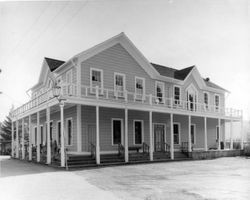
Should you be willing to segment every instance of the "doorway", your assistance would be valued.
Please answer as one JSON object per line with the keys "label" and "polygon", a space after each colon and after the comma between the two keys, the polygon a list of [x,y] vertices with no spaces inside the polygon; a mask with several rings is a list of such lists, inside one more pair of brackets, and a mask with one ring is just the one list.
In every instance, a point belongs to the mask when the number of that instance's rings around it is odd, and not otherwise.
{"label": "doorway", "polygon": [[154,148],[155,152],[160,152],[165,150],[165,124],[160,124],[156,123],[158,124],[154,124]]}

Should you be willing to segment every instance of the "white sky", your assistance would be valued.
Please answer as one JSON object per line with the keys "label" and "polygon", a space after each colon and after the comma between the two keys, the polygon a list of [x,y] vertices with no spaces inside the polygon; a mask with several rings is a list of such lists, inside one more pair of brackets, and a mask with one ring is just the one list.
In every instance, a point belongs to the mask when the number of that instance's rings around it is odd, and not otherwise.
{"label": "white sky", "polygon": [[132,41],[149,61],[175,68],[181,68],[196,65],[203,77],[210,77],[210,80],[229,90],[231,94],[227,97],[227,103],[229,107],[244,109],[244,118],[250,118],[250,94],[249,85],[250,81],[249,50],[249,19],[250,7],[247,0],[160,0],[111,0],[107,1],[101,0],[91,0],[93,1],[69,2],[48,1],[42,2],[0,2],[0,67],[3,71],[0,75],[0,91],[4,92],[0,96],[0,122],[7,115],[12,104],[16,107],[30,100],[25,91],[37,82],[44,57],[67,60],[76,54],[121,32],[125,32]]}

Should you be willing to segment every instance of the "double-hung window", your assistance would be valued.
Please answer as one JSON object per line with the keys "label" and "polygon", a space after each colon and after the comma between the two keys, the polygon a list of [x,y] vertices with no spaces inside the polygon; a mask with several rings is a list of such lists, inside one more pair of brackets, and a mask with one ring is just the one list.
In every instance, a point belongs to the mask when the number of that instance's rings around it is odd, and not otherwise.
{"label": "double-hung window", "polygon": [[112,145],[122,144],[122,119],[112,119]]}
{"label": "double-hung window", "polygon": [[206,110],[210,109],[209,108],[209,96],[207,95],[210,95],[206,92],[204,92],[204,105]]}
{"label": "double-hung window", "polygon": [[219,112],[220,102],[220,96],[216,94],[215,97],[215,111]]}
{"label": "double-hung window", "polygon": [[61,145],[61,121],[58,121],[57,124],[57,134],[58,144]]}
{"label": "double-hung window", "polygon": [[91,92],[94,93],[96,92],[96,89],[95,88],[97,87],[102,90],[98,93],[103,93],[103,70],[99,69],[91,68],[90,71],[90,82]]}
{"label": "double-hung window", "polygon": [[115,96],[118,97],[124,97],[125,87],[126,89],[125,82],[125,75],[120,73],[114,73],[114,84]]}
{"label": "double-hung window", "polygon": [[145,98],[145,80],[144,78],[136,77],[135,78],[135,89],[136,99],[139,100],[144,100]]}
{"label": "double-hung window", "polygon": [[180,104],[181,94],[181,90],[179,86],[174,86],[174,104],[179,105]]}
{"label": "double-hung window", "polygon": [[196,144],[196,125],[195,124],[191,124],[191,128],[190,126],[191,132],[191,142],[192,144]]}
{"label": "double-hung window", "polygon": [[73,144],[73,136],[72,138],[73,134],[73,127],[72,118],[68,118],[67,120],[66,118],[66,129],[67,133],[66,131],[67,135],[67,145],[69,145],[69,146]]}
{"label": "double-hung window", "polygon": [[137,145],[142,144],[143,142],[143,121],[141,120],[134,120],[134,144]]}
{"label": "double-hung window", "polygon": [[164,83],[162,82],[158,82],[157,80],[156,84],[156,88],[155,86],[156,92],[155,90],[156,94],[156,103],[164,103]]}
{"label": "double-hung window", "polygon": [[174,123],[173,125],[174,139],[174,144],[180,144],[180,124],[178,123]]}

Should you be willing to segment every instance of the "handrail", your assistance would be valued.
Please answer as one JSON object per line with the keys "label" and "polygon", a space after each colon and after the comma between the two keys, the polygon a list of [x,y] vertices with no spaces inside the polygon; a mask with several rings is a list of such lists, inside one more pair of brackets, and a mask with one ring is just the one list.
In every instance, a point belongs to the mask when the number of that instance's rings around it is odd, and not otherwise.
{"label": "handrail", "polygon": [[124,146],[120,143],[118,145],[118,155],[121,156],[122,155],[123,156],[125,152]]}
{"label": "handrail", "polygon": [[164,148],[165,152],[170,152],[170,145],[169,144],[164,142]]}
{"label": "handrail", "polygon": [[188,151],[188,142],[182,142],[181,146],[181,150],[183,153],[187,153]]}
{"label": "handrail", "polygon": [[90,145],[90,149],[91,157],[94,158],[95,158],[96,152],[96,147],[93,143],[89,143]]}
{"label": "handrail", "polygon": [[149,153],[149,145],[144,142],[143,143],[142,145],[143,153]]}
{"label": "handrail", "polygon": [[68,149],[66,148],[64,148],[65,158],[65,162],[66,170],[68,170]]}

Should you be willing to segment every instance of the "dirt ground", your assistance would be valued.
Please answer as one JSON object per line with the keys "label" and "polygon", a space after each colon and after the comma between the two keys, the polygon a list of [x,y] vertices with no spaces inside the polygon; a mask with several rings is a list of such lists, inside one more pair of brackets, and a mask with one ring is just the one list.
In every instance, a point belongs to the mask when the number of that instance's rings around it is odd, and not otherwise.
{"label": "dirt ground", "polygon": [[73,171],[66,171],[28,162],[10,159],[2,156],[1,161],[0,199],[9,200],[26,200],[33,199],[40,200],[44,199],[48,200],[77,199],[75,200],[85,199],[89,200],[102,199],[106,199],[110,200],[117,199],[135,200],[139,199],[152,200],[179,200],[183,199],[188,200],[231,200],[250,199],[250,160],[244,157],[226,158],[222,158],[213,160],[189,161],[132,165],[89,169]]}

